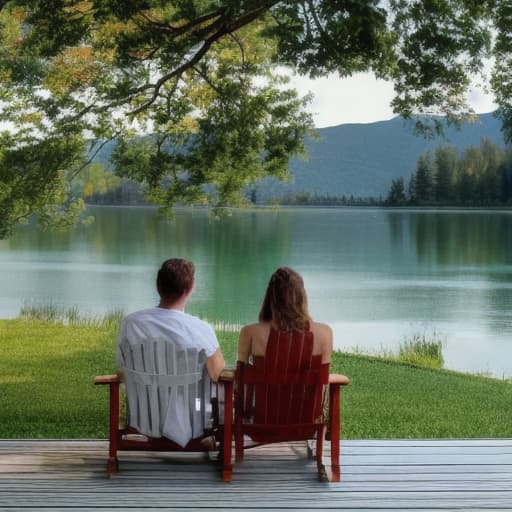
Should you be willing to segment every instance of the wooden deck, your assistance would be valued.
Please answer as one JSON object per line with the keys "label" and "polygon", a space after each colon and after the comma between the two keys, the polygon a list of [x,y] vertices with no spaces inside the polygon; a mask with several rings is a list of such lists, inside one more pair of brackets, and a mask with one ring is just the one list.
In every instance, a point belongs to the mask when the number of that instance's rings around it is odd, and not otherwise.
{"label": "wooden deck", "polygon": [[205,510],[230,511],[265,510],[355,510],[360,511],[413,510],[512,510],[512,439],[506,440],[465,440],[343,441],[341,448],[342,484],[327,484],[316,481],[314,463],[306,459],[304,447],[298,445],[257,448],[248,452],[243,464],[235,465],[233,483],[222,483],[216,464],[199,455],[180,456],[165,454],[126,453],[121,455],[121,473],[109,480],[104,477],[107,442],[82,440],[58,441],[36,440],[0,441],[0,510],[99,511],[134,510]]}

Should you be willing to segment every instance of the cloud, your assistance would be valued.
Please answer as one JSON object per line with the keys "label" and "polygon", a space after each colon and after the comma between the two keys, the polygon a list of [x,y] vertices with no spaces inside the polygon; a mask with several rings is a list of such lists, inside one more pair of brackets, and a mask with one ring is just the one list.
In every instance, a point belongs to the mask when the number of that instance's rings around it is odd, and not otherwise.
{"label": "cloud", "polygon": [[[376,79],[372,73],[360,73],[348,78],[341,78],[336,74],[313,80],[303,76],[292,76],[291,85],[297,89],[301,95],[311,92],[315,96],[309,109],[318,128],[350,123],[369,123],[392,118],[394,114],[390,105],[394,95],[392,83]],[[471,105],[477,113],[492,112],[496,107],[491,96],[479,88],[475,88],[470,91],[468,98]]]}
{"label": "cloud", "polygon": [[471,105],[477,113],[484,113],[491,112],[497,109],[498,105],[494,101],[492,96],[479,88],[475,88],[470,91],[468,95],[468,99]]}

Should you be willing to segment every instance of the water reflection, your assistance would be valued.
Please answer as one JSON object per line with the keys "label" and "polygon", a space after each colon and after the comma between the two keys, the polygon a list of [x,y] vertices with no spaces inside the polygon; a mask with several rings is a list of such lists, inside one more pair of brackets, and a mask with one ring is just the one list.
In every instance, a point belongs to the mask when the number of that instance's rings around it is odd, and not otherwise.
{"label": "water reflection", "polygon": [[94,313],[121,307],[127,312],[155,303],[154,279],[156,270],[163,259],[176,255],[194,260],[197,268],[197,285],[189,310],[206,318],[241,323],[255,320],[268,278],[277,265],[291,265],[303,274],[308,290],[313,316],[334,325],[337,347],[393,347],[406,336],[419,331],[441,332],[448,339],[447,358],[453,368],[469,369],[493,367],[499,373],[512,374],[512,279],[512,215],[508,212],[441,211],[360,209],[295,209],[243,211],[213,222],[205,210],[179,209],[172,222],[163,221],[153,208],[131,208],[94,208],[95,223],[67,233],[46,233],[31,225],[19,227],[12,239],[0,243],[0,317],[15,316],[23,301],[29,300],[79,306],[83,311]]}
{"label": "water reflection", "polygon": [[411,237],[415,242],[418,261],[422,263],[435,263],[439,265],[489,265],[510,264],[512,260],[512,232],[510,228],[512,223],[512,214],[508,212],[485,212],[481,211],[463,212],[443,211],[445,212],[409,212]]}

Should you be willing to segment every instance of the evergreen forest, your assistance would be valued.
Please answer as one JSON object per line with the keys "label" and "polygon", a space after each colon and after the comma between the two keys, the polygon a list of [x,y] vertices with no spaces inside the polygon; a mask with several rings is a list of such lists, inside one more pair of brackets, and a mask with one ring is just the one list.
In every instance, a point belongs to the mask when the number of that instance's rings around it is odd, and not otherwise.
{"label": "evergreen forest", "polygon": [[468,206],[487,207],[512,205],[512,151],[508,148],[501,148],[484,137],[479,146],[470,146],[462,151],[451,145],[441,145],[420,155],[416,162],[416,166],[407,183],[402,176],[393,180],[385,203],[390,206]]}

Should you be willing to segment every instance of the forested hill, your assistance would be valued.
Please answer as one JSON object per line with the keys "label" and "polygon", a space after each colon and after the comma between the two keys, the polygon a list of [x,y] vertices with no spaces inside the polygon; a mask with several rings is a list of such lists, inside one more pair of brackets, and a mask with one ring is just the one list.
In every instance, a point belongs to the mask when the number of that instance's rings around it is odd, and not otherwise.
{"label": "forested hill", "polygon": [[294,178],[292,183],[284,184],[267,180],[257,188],[256,192],[258,200],[271,196],[278,196],[288,193],[306,192],[313,194],[336,196],[373,197],[386,196],[392,180],[402,175],[407,180],[415,169],[417,157],[422,153],[441,144],[450,144],[462,149],[471,145],[478,146],[484,136],[503,148],[504,144],[499,121],[491,114],[482,114],[476,123],[464,124],[459,131],[455,128],[447,128],[444,138],[426,139],[413,133],[412,125],[397,117],[387,121],[365,124],[345,124],[318,130],[320,139],[308,141],[308,160],[293,160],[290,165]]}
{"label": "forested hill", "polygon": [[[481,138],[486,137],[499,146],[504,145],[499,122],[492,114],[480,115],[479,122],[464,124],[460,130],[451,127],[446,130],[444,139],[437,138],[429,139],[414,135],[411,124],[398,117],[391,120],[367,124],[345,124],[318,130],[319,139],[307,141],[308,155],[307,160],[293,159],[290,164],[293,177],[289,184],[270,179],[266,179],[255,187],[251,195],[258,202],[281,197],[287,194],[307,193],[335,197],[385,197],[389,190],[392,179],[403,176],[407,182],[415,168],[418,155],[441,144],[454,145],[462,150],[470,145],[479,146]],[[112,144],[106,144],[94,160],[109,166],[108,161],[113,148]]]}

